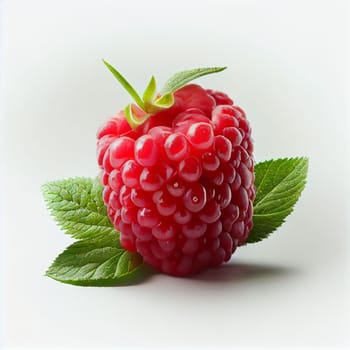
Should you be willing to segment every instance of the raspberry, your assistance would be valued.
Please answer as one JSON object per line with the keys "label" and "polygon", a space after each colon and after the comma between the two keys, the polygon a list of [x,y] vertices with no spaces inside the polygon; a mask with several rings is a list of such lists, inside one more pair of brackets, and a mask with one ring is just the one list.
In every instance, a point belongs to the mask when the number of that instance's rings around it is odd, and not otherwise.
{"label": "raspberry", "polygon": [[250,126],[242,109],[234,105],[232,100],[224,93],[205,89],[191,83],[175,91],[173,105],[160,111],[153,112],[148,119],[136,128],[130,128],[126,122],[126,115],[123,110],[115,117],[110,119],[98,132],[97,152],[99,165],[102,170],[101,181],[104,187],[103,198],[111,221],[120,233],[121,244],[126,250],[138,252],[149,265],[168,274],[179,276],[191,275],[207,268],[218,266],[229,260],[237,247],[244,244],[252,227],[252,215],[253,201],[255,196],[253,150]]}

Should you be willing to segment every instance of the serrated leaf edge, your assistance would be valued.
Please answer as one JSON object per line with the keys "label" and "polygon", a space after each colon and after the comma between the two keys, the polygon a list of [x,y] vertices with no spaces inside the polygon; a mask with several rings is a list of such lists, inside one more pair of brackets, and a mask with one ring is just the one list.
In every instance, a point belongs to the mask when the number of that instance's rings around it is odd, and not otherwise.
{"label": "serrated leaf edge", "polygon": [[[261,204],[266,198],[267,197],[274,192],[277,187],[290,176],[295,171],[297,167],[301,167],[300,172],[306,167],[307,169],[308,165],[308,159],[305,157],[297,157],[295,158],[280,158],[276,160],[269,160],[259,163],[259,165],[261,164],[265,164],[269,162],[273,163],[271,162],[277,161],[281,161],[281,164],[279,168],[283,165],[283,161],[303,161],[303,163],[298,163],[296,167],[293,170],[293,172],[289,173],[282,179],[280,181],[278,184],[276,184],[272,191],[271,191],[266,195],[264,197],[260,202],[254,203],[254,209],[258,208]],[[260,187],[261,187],[265,179],[268,172],[267,170],[259,186]],[[259,189],[257,189],[256,192],[256,196],[258,196]],[[301,182],[301,183],[305,184],[306,183],[306,179]],[[300,184],[299,182],[298,185]]]}
{"label": "serrated leaf edge", "polygon": [[[43,195],[47,210],[48,210],[51,216],[59,227],[63,230],[65,234],[70,235],[74,238],[79,239],[84,239],[89,237],[89,234],[86,232],[94,228],[98,228],[102,231],[97,235],[95,233],[94,238],[101,234],[106,234],[116,232],[113,225],[110,221],[107,214],[106,209],[102,212],[92,210],[84,207],[77,209],[55,209],[51,207],[50,203],[49,194],[58,196],[58,194],[50,191],[50,186],[57,186],[65,182],[79,182],[77,181],[91,182],[92,185],[89,194],[91,195],[93,189],[97,182],[99,185],[98,178],[74,177],[65,179],[49,181],[41,186],[41,190]],[[108,225],[98,224],[86,224],[82,222],[78,222],[72,221],[66,218],[63,220],[55,215],[54,212],[68,213],[77,211],[78,210],[85,210],[95,214],[102,217],[100,222],[107,218],[109,220],[105,220]],[[86,231],[79,233],[73,233],[73,228],[66,226],[71,224],[71,226],[78,225],[86,226]],[[98,203],[94,197],[93,201],[96,205],[97,209],[101,203]],[[75,201],[69,201],[71,202],[78,205]],[[85,218],[88,216],[84,216]]]}
{"label": "serrated leaf edge", "polygon": [[[89,278],[83,279],[65,279],[57,277],[56,273],[49,271],[54,269],[54,265],[57,264],[58,259],[70,249],[75,244],[79,242],[86,241],[91,241],[98,240],[95,238],[86,239],[78,240],[67,247],[56,257],[50,266],[45,272],[45,276],[62,283],[80,286],[112,286],[129,282],[133,278],[141,273],[144,268],[144,263],[142,262],[134,268],[130,270],[130,260],[128,265],[128,269],[125,273],[119,274],[117,272],[120,266],[121,260],[124,255],[131,254],[137,254],[135,253],[131,253],[125,250],[121,247],[117,253],[103,262],[103,263],[98,266]],[[118,261],[113,276],[106,278],[92,278],[96,273],[97,269],[112,259],[115,259],[118,255]],[[89,263],[78,267],[79,271],[80,270],[93,263]],[[73,266],[67,266],[69,269],[64,273],[66,273],[77,267]],[[96,248],[91,250],[91,252],[98,249],[104,249],[102,248]],[[77,255],[85,255],[83,254],[74,254]]]}
{"label": "serrated leaf edge", "polygon": [[[276,227],[271,231],[264,235],[260,235],[252,240],[251,234],[249,234],[246,244],[258,243],[267,238],[285,223],[287,217],[293,213],[295,206],[299,199],[302,193],[305,188],[307,181],[307,175],[309,163],[309,159],[306,157],[286,157],[284,158],[272,159],[257,163],[255,166],[259,165],[263,165],[270,162],[279,161],[283,162],[284,161],[289,161],[293,160],[298,161],[304,161],[297,165],[301,167],[303,171],[306,166],[305,176],[301,183],[302,185],[296,197],[295,201],[293,205],[290,209],[286,209],[282,211],[268,214],[255,214],[253,209],[253,221],[255,217],[260,217],[265,216],[265,217],[279,214],[283,212],[287,212],[285,216],[281,221],[280,225]],[[266,177],[267,170],[264,177],[260,183],[260,187]],[[254,209],[256,209],[256,205],[254,202]],[[254,229],[254,225],[251,231],[252,233]],[[290,176],[290,172],[286,177]],[[255,192],[258,193],[258,190]]]}

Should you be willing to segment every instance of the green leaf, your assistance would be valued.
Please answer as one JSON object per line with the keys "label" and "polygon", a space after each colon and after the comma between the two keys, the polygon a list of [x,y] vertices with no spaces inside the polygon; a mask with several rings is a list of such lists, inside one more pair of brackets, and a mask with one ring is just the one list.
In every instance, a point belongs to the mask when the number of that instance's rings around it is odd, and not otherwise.
{"label": "green leaf", "polygon": [[219,72],[227,68],[228,67],[210,67],[206,68],[198,68],[190,70],[181,71],[172,76],[165,84],[162,90],[162,95],[173,92],[180,88],[189,82],[202,76],[214,73]]}
{"label": "green leaf", "polygon": [[133,278],[141,272],[143,264],[141,256],[138,254],[125,251],[121,246],[119,240],[119,234],[116,232],[108,235],[81,240],[74,243],[58,256],[46,272],[47,276],[61,282],[75,285],[88,286],[109,286],[128,281]]}
{"label": "green leaf", "polygon": [[127,80],[123,77],[121,73],[117,71],[114,67],[104,60],[102,60],[103,62],[106,66],[111,72],[114,76],[125,89],[139,106],[143,109],[144,107],[143,101],[136,91]]}
{"label": "green leaf", "polygon": [[271,160],[260,163],[255,166],[255,175],[256,197],[254,203],[254,209],[253,220],[254,226],[248,237],[247,243],[252,243],[260,241],[266,238],[284,222],[286,217],[292,212],[293,208],[306,184],[307,171],[308,167],[308,162],[307,158],[285,158],[283,159]]}
{"label": "green leaf", "polygon": [[105,206],[103,202],[102,195],[103,188],[97,179],[81,178],[76,178],[51,182],[42,186],[43,194],[48,207],[52,215],[63,230],[74,237],[79,239],[114,233],[116,232],[108,217]]}

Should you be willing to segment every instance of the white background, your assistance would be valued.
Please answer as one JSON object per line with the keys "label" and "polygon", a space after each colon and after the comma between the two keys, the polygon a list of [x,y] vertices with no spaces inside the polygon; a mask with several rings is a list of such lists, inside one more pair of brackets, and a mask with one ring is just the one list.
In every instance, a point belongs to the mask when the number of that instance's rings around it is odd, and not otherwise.
{"label": "white background", "polygon": [[[347,1],[154,1],[65,1],[2,1],[1,36],[1,78],[2,90],[1,149],[2,155],[1,208],[1,333],[3,345],[8,349],[95,348],[202,348],[344,348],[350,346],[349,329],[349,158],[349,65],[348,38],[349,7]],[[156,274],[136,286],[105,288],[84,288],[61,284],[42,275],[55,256],[72,241],[55,226],[46,209],[40,191],[40,185],[49,180],[78,176],[95,176],[98,171],[95,158],[95,132],[99,125],[128,103],[129,99],[99,60],[103,57],[118,67],[140,91],[153,73],[161,84],[174,72],[195,67],[228,65],[227,71],[199,80],[203,86],[226,91],[246,110],[253,128],[257,161],[286,156],[307,156],[311,159],[308,184],[292,216],[271,238],[259,244],[242,247],[227,266],[201,274],[194,279],[180,279]]]}

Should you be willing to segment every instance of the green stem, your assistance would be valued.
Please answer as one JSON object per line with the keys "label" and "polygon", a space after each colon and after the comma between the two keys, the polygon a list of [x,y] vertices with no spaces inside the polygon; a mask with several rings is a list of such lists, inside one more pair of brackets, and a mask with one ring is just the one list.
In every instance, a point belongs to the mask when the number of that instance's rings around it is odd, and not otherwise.
{"label": "green stem", "polygon": [[136,91],[135,90],[125,78],[112,66],[106,61],[102,59],[103,62],[115,77],[130,95],[141,109],[144,109],[144,105],[143,101]]}

